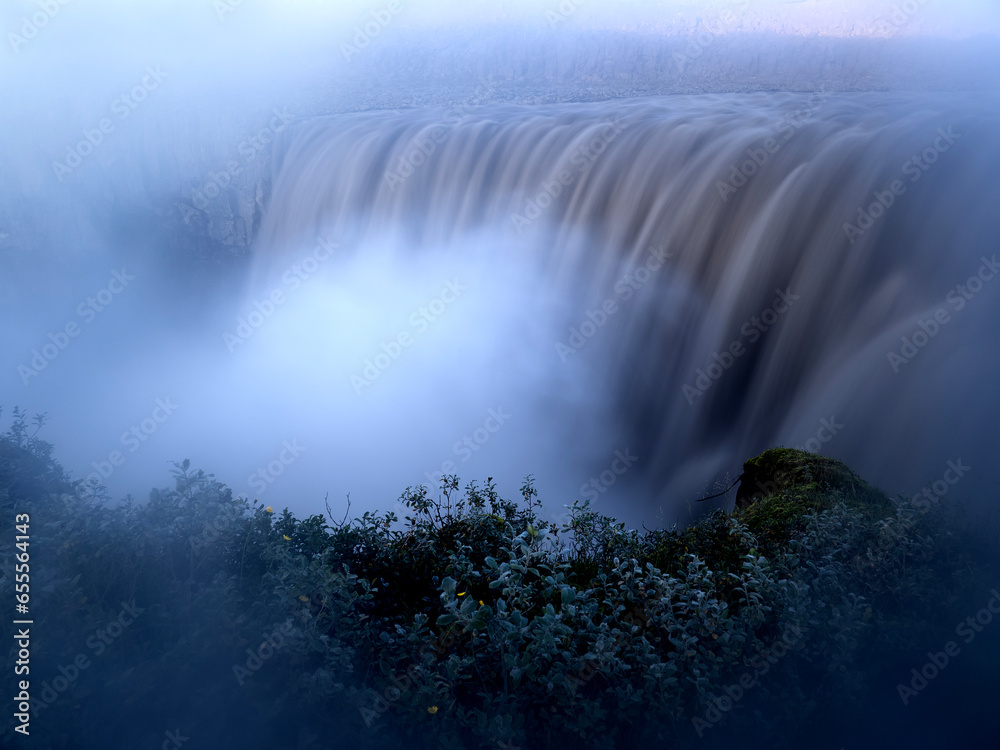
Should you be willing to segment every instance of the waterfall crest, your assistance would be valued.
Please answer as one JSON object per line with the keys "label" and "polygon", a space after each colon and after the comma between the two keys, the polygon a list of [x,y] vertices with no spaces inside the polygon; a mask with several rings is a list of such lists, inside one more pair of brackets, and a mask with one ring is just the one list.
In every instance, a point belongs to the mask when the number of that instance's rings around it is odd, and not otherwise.
{"label": "waterfall crest", "polygon": [[[660,503],[676,511],[750,456],[773,445],[803,446],[842,458],[892,491],[931,480],[948,459],[989,455],[994,427],[988,423],[1000,361],[994,331],[1000,299],[993,263],[1000,227],[1000,112],[995,103],[959,94],[819,94],[681,96],[574,105],[508,106],[362,113],[309,120],[283,132],[276,143],[270,201],[256,245],[257,281],[283,267],[285,253],[324,234],[336,237],[348,255],[390,231],[399,251],[418,257],[425,247],[446,247],[461,255],[487,235],[493,252],[518,259],[562,305],[552,309],[560,334],[541,366],[556,373],[578,359],[594,374],[591,403],[606,405],[641,458],[643,481]],[[581,430],[589,423],[585,407],[578,415]]]}

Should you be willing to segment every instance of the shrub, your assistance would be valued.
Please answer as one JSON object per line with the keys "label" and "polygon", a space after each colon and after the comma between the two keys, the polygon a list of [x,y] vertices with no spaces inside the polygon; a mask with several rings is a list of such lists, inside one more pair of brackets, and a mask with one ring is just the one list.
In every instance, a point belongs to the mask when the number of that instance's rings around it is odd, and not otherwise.
{"label": "shrub", "polygon": [[[769,451],[751,464],[767,491],[742,494],[737,511],[713,513],[691,528],[637,532],[576,502],[562,528],[541,520],[532,479],[525,479],[520,504],[500,498],[492,480],[460,489],[458,477],[444,477],[437,499],[424,487],[406,489],[401,499],[409,512],[401,531],[393,514],[367,514],[350,521],[315,515],[303,520],[242,497],[185,461],[173,467],[173,487],[152,490],[148,501],[111,504],[97,487],[71,482],[35,434],[45,420],[15,411],[13,426],[0,437],[0,502],[4,503],[2,581],[11,584],[14,513],[31,513],[32,607],[36,632],[62,636],[38,641],[31,666],[39,685],[83,652],[93,663],[56,702],[36,707],[37,733],[49,748],[104,746],[113,727],[116,745],[150,743],[172,722],[216,745],[292,746],[285,727],[300,729],[298,747],[318,746],[477,748],[569,746],[591,748],[683,746],[801,726],[821,701],[857,702],[878,663],[917,644],[942,604],[954,598],[955,569],[977,570],[961,552],[961,536],[937,513],[890,500],[838,463],[794,451]],[[99,656],[86,640],[120,616],[125,602],[143,611]]]}

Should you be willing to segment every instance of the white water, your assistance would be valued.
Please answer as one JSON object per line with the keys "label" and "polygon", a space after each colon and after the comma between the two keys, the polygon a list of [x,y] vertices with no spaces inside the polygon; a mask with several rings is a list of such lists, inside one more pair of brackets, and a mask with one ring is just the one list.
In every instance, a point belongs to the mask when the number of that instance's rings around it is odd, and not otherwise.
{"label": "white water", "polygon": [[[540,447],[483,451],[486,472],[540,473],[583,458],[583,474],[557,472],[549,487],[579,497],[578,485],[610,465],[616,447],[637,453],[643,486],[603,496],[607,512],[640,499],[639,517],[655,522],[660,505],[670,519],[748,457],[774,444],[806,445],[846,460],[891,491],[911,491],[941,476],[947,460],[962,457],[982,479],[994,445],[997,285],[989,281],[961,307],[947,296],[996,251],[999,146],[996,108],[958,95],[781,95],[664,98],[591,105],[386,112],[316,119],[286,131],[276,146],[272,197],[258,241],[256,287],[288,264],[288,249],[306,247],[319,235],[337,238],[345,268],[360,266],[375,276],[352,286],[353,301],[319,284],[311,292],[358,321],[329,339],[322,368],[371,356],[422,296],[430,300],[444,277],[480,275],[448,322],[406,353],[409,368],[332,407],[359,423],[385,417],[359,432],[399,440],[384,458],[395,465],[421,452],[422,435],[454,420],[453,435],[475,424],[472,415],[506,399]],[[941,308],[949,319],[908,364],[887,357]],[[607,299],[616,309],[579,352],[556,349]],[[891,205],[864,234],[844,231],[879,196],[887,203],[898,179]],[[627,275],[657,250],[668,258],[626,297]],[[751,177],[719,187],[753,156],[761,163]],[[715,380],[696,379],[718,355],[729,367]],[[416,418],[393,420],[404,404],[420,403]],[[373,246],[386,245],[394,256],[373,264]],[[911,158],[929,149],[936,163],[919,166]],[[312,327],[328,316],[317,307],[306,314]],[[342,372],[330,387],[347,392]],[[499,367],[507,380],[490,382]]]}
{"label": "white water", "polygon": [[[8,320],[11,403],[52,415],[46,435],[74,476],[85,477],[117,450],[126,458],[106,481],[114,496],[168,483],[168,461],[189,458],[242,494],[305,515],[322,511],[326,493],[338,514],[351,492],[352,514],[388,509],[407,485],[434,484],[443,471],[467,481],[497,477],[504,496],[515,497],[522,477],[533,473],[548,511],[590,496],[596,508],[636,526],[689,519],[693,501],[739,473],[742,461],[773,445],[807,446],[843,460],[888,491],[911,493],[943,477],[951,460],[973,467],[947,497],[988,498],[996,452],[998,283],[986,280],[960,310],[949,299],[997,250],[1000,159],[996,102],[969,95],[851,95],[765,94],[664,98],[575,105],[380,112],[306,120],[281,132],[273,147],[273,174],[247,280],[224,276],[215,301],[174,288],[135,251],[111,261],[78,237],[70,249],[94,253],[93,274],[49,278],[43,315]],[[79,321],[75,306],[107,283],[111,268],[124,263],[138,278],[26,387],[15,373],[68,320]],[[905,190],[853,246],[843,228],[898,179]],[[941,308],[949,319],[897,374],[887,357]],[[171,398],[180,408],[132,451],[120,436],[153,414],[156,398]],[[239,346],[224,340],[276,290],[284,302]],[[733,346],[742,352],[700,395],[688,389]],[[749,160],[748,149],[764,163],[737,190],[719,190],[734,168]],[[925,172],[906,163],[936,143],[949,146]],[[529,201],[545,202],[546,186],[560,194],[528,225]],[[385,177],[406,158],[421,162],[402,182]],[[784,313],[773,312],[778,289],[797,297]],[[375,361],[384,366],[370,385],[356,385]],[[570,329],[594,333],[577,352]],[[419,136],[432,138],[431,153],[419,156]],[[754,317],[774,322],[754,333]],[[317,242],[339,244],[329,255]]]}

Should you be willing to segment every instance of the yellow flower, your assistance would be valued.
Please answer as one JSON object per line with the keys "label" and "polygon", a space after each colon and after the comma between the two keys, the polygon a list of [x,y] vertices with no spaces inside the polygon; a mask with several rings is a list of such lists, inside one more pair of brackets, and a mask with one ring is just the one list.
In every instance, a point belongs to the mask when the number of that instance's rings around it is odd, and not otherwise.
{"label": "yellow flower", "polygon": [[427,709],[428,713],[432,714],[436,714],[438,711],[438,707],[436,706],[432,706]]}
{"label": "yellow flower", "polygon": [[283,538],[288,541],[291,541],[291,537],[287,536],[288,535],[283,535]]}
{"label": "yellow flower", "polygon": [[457,593],[457,596],[463,596],[467,593],[465,592],[461,592]]}
{"label": "yellow flower", "polygon": [[298,598],[302,601],[304,602],[308,602],[310,598],[304,595],[300,595]]}
{"label": "yellow flower", "polygon": [[484,606],[484,604],[483,600],[479,600],[479,602],[478,602],[480,606]]}
{"label": "yellow flower", "polygon": [[271,513],[273,513],[273,507],[269,506],[266,508],[266,512]]}

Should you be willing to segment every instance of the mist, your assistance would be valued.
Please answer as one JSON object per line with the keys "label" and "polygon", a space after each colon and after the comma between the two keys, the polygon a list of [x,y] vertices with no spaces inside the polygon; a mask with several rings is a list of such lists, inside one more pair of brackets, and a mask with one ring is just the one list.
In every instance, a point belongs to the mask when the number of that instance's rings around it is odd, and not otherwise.
{"label": "mist", "polygon": [[1000,278],[1000,5],[992,0],[209,0],[193,3],[11,0],[0,9],[0,490],[5,567],[15,714],[0,732],[31,734],[46,747],[516,748],[977,747],[995,739],[996,589]]}
{"label": "mist", "polygon": [[[996,85],[986,61],[995,45],[999,13],[991,3],[918,4],[900,17],[891,3],[271,3],[7,4],[1,92],[3,404],[50,415],[44,432],[75,477],[99,479],[116,499],[168,483],[170,462],[187,458],[245,495],[298,513],[322,513],[325,499],[350,512],[397,509],[396,498],[407,485],[435,486],[442,474],[458,473],[464,482],[495,477],[509,496],[529,473],[555,515],[563,505],[588,496],[635,526],[692,519],[691,503],[739,474],[740,462],[771,443],[806,444],[823,419],[854,420],[850,433],[822,447],[859,464],[895,492],[916,492],[948,458],[977,455],[983,467],[991,449],[989,408],[942,397],[917,413],[940,433],[953,425],[951,414],[983,414],[982,424],[970,419],[956,456],[942,454],[941,440],[901,444],[894,451],[857,424],[874,421],[862,395],[823,379],[818,368],[798,376],[793,395],[760,394],[761,360],[691,411],[681,394],[717,349],[741,338],[740,326],[791,277],[779,268],[742,292],[708,266],[736,256],[751,224],[725,253],[693,239],[703,228],[659,230],[640,215],[615,215],[598,206],[643,158],[634,135],[658,117],[682,129],[754,126],[731,132],[731,159],[753,147],[768,121],[811,107],[809,119],[840,109],[844,118],[853,106],[839,100],[813,107],[806,92],[860,89],[865,78],[909,75],[899,87],[919,91],[921,71],[902,73],[888,62],[945,54],[935,59],[933,86],[988,89]],[[932,312],[949,285],[929,283],[938,258],[915,283],[901,256],[890,263],[887,238],[864,237],[872,254],[857,270],[884,280],[878,310],[849,316],[808,367],[884,359],[886,346],[906,332],[906,315]],[[586,65],[594,33],[647,45],[650,33],[672,40],[659,68],[633,75],[635,93],[684,94],[693,83],[719,95],[793,85],[804,93],[797,99],[727,99],[742,115],[722,119],[684,99],[653,112],[598,104],[621,93],[615,72],[583,91],[573,81],[575,65]],[[616,111],[631,112],[630,128],[526,231],[510,220]],[[996,97],[984,101],[915,97],[924,121],[885,130],[886,137],[908,140],[883,171],[895,170],[954,118],[980,122]],[[905,386],[923,393],[948,380],[945,345],[961,353],[985,336],[994,295],[932,357],[939,363]],[[984,212],[966,218],[969,237],[946,261],[956,285],[989,253]],[[880,45],[874,57],[837,69],[794,62],[809,47]],[[834,148],[835,133],[816,123],[770,166],[807,169],[809,149]],[[611,322],[578,356],[559,355],[606,299],[616,303]],[[775,55],[770,83],[757,73],[731,71],[709,81],[704,70],[756,57],[764,44]],[[964,169],[968,152],[937,172],[962,190],[989,189]],[[624,202],[653,207],[669,181],[638,180]],[[882,186],[875,169],[841,201],[849,217],[855,203]],[[648,285],[631,276],[658,247],[670,273],[654,272]],[[921,397],[899,397],[883,423],[891,435]],[[991,350],[961,371],[976,384],[996,374]],[[415,153],[427,161],[407,182],[390,174]],[[809,285],[830,269],[804,256],[797,261]],[[789,189],[776,177],[753,188],[757,197]],[[558,44],[557,66],[531,67]],[[648,379],[658,368],[672,369],[665,388]],[[637,455],[634,468],[618,474],[619,455]],[[520,74],[497,51],[521,55]],[[679,150],[669,168],[694,169]],[[560,101],[595,102],[585,108],[559,110]],[[558,93],[554,101],[534,95],[547,85]],[[678,223],[708,209],[682,208]]]}

